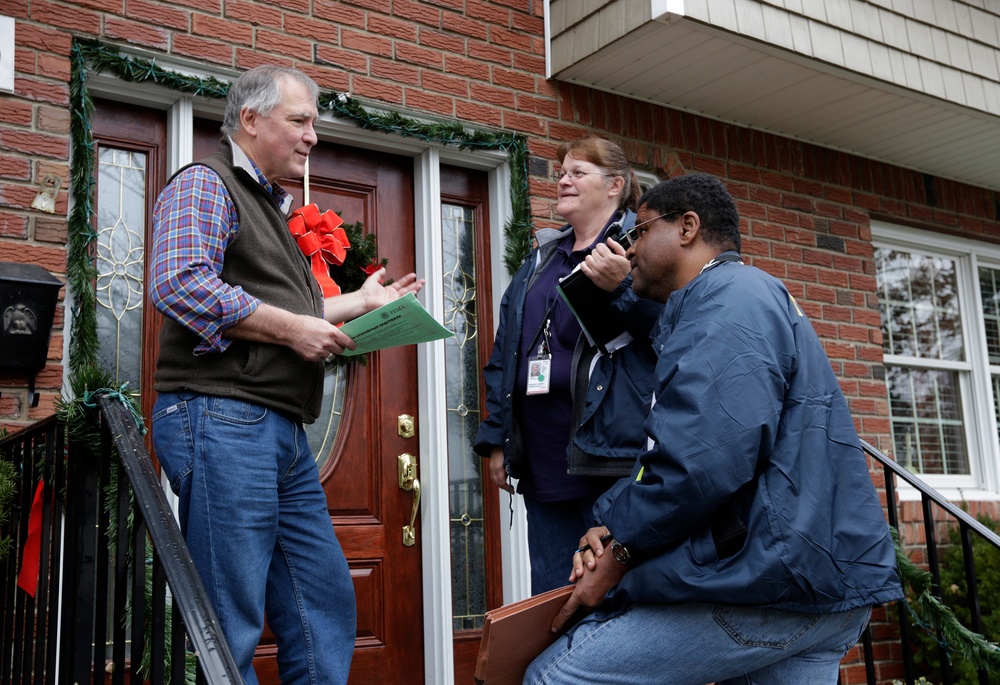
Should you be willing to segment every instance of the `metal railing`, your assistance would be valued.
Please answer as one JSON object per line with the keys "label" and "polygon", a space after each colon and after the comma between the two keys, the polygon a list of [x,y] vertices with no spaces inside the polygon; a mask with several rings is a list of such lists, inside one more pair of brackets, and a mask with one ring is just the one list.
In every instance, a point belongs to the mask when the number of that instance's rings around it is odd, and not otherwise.
{"label": "metal railing", "polygon": [[[242,681],[131,413],[118,399],[99,397],[92,417],[98,426],[93,439],[83,442],[52,416],[0,441],[0,459],[12,462],[17,470],[17,493],[7,520],[0,529],[0,539],[9,538],[13,547],[0,565],[0,682],[27,685],[103,682],[185,683],[192,676],[200,683],[241,685]],[[23,570],[25,544],[38,546],[38,562]],[[18,585],[19,575],[26,588],[38,579],[34,596]]]}
{"label": "metal railing", "polygon": [[[924,536],[923,557],[933,580],[934,594],[941,599],[941,546],[937,539],[941,524],[957,526],[961,546],[964,571],[968,594],[968,608],[971,618],[968,628],[976,633],[983,633],[982,610],[977,587],[976,561],[973,555],[973,537],[978,537],[1000,552],[1000,537],[995,533],[897,463],[890,457],[862,439],[862,448],[882,469],[884,476],[888,524],[898,532],[901,523],[896,478],[900,479],[919,492]],[[904,682],[911,685],[918,680],[914,660],[914,637],[910,614],[901,606],[897,612],[900,648],[890,652],[902,660]],[[871,625],[861,638],[867,683],[873,685],[883,680],[877,677]],[[942,685],[952,685],[955,681],[948,652],[944,644],[939,641],[938,655],[940,671],[931,678]],[[978,676],[980,685],[990,685],[990,674],[980,669]],[[907,549],[913,549],[913,544],[907,544]]]}

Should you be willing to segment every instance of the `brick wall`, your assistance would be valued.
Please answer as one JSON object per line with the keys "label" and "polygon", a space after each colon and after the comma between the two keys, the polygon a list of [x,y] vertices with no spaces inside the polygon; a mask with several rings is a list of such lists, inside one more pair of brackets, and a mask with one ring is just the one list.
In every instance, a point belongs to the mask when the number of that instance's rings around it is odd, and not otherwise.
{"label": "brick wall", "polygon": [[[50,24],[28,20],[27,3],[16,2],[0,11],[16,18],[15,71],[15,93],[0,95],[0,261],[39,264],[64,280],[66,257],[67,186],[69,175],[69,119],[70,33],[62,29],[53,30]],[[29,407],[25,379],[0,377],[0,426],[16,427],[51,414],[62,380],[63,310],[61,301],[65,294],[65,287],[61,292],[48,353],[49,362],[35,380],[42,397],[36,409]],[[54,214],[32,211],[30,207],[42,178],[51,173],[63,179]],[[67,5],[58,12],[67,16],[72,14]],[[35,10],[45,16],[41,7]]]}

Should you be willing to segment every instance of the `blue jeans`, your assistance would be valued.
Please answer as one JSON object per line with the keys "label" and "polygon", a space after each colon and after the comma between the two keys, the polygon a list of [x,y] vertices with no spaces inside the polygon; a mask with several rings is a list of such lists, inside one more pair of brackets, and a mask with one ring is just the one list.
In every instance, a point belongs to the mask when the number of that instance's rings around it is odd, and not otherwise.
{"label": "blue jeans", "polygon": [[524,497],[528,530],[528,542],[531,576],[531,593],[535,595],[569,584],[573,553],[578,548],[580,539],[594,525],[593,506],[598,496],[555,502],[540,502],[529,496]]}
{"label": "blue jeans", "polygon": [[870,606],[834,614],[805,614],[753,607],[689,603],[673,605],[655,604],[631,605],[609,612],[598,610],[570,629],[530,664],[523,685],[570,685],[614,683],[618,685],[705,685],[710,682],[719,685],[834,685],[838,680],[840,661],[856,642],[870,617]]}
{"label": "blue jeans", "polygon": [[283,683],[322,685],[346,683],[356,637],[356,614],[354,590],[348,566],[332,526],[325,497],[302,425],[272,410],[245,401],[186,393],[161,393],[153,411],[153,441],[159,461],[179,499],[178,514],[190,551],[244,680],[249,685],[258,683],[251,661],[264,627],[264,613],[277,641],[279,674]]}

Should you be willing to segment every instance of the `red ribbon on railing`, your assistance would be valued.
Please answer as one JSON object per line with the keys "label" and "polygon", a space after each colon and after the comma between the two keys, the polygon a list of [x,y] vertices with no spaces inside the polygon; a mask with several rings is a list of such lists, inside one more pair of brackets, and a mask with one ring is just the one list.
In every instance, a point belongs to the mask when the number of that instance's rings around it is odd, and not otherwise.
{"label": "red ribbon on railing", "polygon": [[342,228],[343,220],[329,209],[321,214],[316,204],[309,204],[292,212],[289,221],[289,228],[303,254],[310,258],[312,271],[323,292],[324,298],[341,294],[341,289],[331,277],[329,273],[329,264],[342,265],[346,257],[346,250],[351,247],[346,231]]}
{"label": "red ribbon on railing", "polygon": [[40,481],[37,486],[29,515],[27,535],[22,554],[22,561],[17,583],[19,587],[32,597],[35,597],[40,569],[39,565],[42,534],[43,506],[43,496],[44,482]]}

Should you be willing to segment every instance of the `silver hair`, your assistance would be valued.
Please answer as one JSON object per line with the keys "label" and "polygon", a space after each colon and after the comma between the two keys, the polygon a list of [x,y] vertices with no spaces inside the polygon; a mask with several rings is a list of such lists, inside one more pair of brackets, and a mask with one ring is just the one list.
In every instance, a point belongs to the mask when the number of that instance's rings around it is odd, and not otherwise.
{"label": "silver hair", "polygon": [[279,103],[281,98],[279,83],[281,78],[290,78],[296,80],[308,88],[314,101],[318,98],[318,86],[314,80],[298,69],[273,65],[263,65],[249,70],[240,75],[229,88],[225,112],[221,129],[222,133],[231,136],[241,131],[240,116],[244,108],[254,111],[263,116],[268,116]]}

